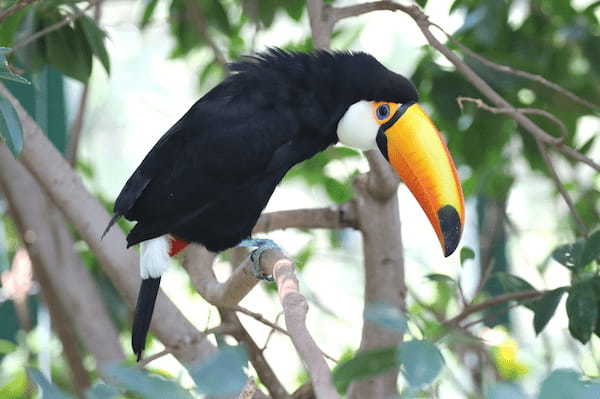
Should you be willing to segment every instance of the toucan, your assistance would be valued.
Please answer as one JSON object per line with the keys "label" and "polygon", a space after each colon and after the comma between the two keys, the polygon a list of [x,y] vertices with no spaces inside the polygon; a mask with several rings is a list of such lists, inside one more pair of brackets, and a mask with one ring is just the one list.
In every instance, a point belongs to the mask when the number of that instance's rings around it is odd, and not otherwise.
{"label": "toucan", "polygon": [[140,361],[162,275],[172,257],[189,243],[199,243],[215,253],[233,247],[251,236],[251,232],[276,187],[290,168],[337,143],[363,150],[378,149],[415,196],[435,230],[445,256],[452,254],[459,243],[464,223],[464,200],[456,169],[442,136],[419,104],[417,90],[407,78],[386,68],[372,56],[363,52],[333,51],[293,52],[274,48],[255,55],[245,57],[229,66],[231,74],[197,101],[156,143],[127,181],[115,202],[114,213],[105,233],[120,216],[137,222],[127,236],[127,247],[141,243],[140,258],[141,283],[132,329],[132,348]]}

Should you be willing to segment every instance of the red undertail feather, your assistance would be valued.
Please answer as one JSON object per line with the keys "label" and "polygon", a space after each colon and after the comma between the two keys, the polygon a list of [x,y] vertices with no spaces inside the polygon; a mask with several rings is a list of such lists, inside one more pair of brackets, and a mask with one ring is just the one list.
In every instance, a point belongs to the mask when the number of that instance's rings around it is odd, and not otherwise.
{"label": "red undertail feather", "polygon": [[169,256],[171,257],[175,256],[181,251],[186,248],[189,244],[188,242],[178,239],[174,238],[170,238],[171,246],[170,245]]}

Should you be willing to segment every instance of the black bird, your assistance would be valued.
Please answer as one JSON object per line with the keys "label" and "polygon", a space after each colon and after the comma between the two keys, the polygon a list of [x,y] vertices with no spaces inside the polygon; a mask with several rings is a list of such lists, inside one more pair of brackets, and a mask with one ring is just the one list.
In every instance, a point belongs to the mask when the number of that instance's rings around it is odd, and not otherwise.
{"label": "black bird", "polygon": [[133,325],[132,346],[139,359],[143,350],[162,274],[170,258],[188,242],[199,243],[214,253],[235,246],[248,237],[278,183],[290,168],[338,142],[363,150],[378,148],[408,186],[426,213],[447,256],[454,252],[460,239],[464,218],[463,196],[454,164],[438,131],[419,105],[417,91],[408,79],[387,69],[372,56],[361,52],[338,52],[320,51],[305,53],[272,49],[230,65],[231,75],[196,102],[179,121],[162,136],[129,179],[116,200],[113,218],[107,229],[121,216],[138,223],[127,236],[128,247],[142,242],[140,266],[142,281]]}

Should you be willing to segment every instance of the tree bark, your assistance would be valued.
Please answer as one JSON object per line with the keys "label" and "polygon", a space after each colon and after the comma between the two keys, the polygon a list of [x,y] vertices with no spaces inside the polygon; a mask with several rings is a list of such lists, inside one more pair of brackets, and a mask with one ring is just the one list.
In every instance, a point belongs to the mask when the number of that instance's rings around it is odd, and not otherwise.
{"label": "tree bark", "polygon": [[[48,140],[40,129],[10,92],[0,84],[0,94],[10,101],[19,116],[23,128],[24,138],[24,147],[19,160],[30,172],[68,219],[76,228],[98,258],[107,274],[128,304],[130,309],[134,308],[140,280],[138,268],[138,258],[134,250],[126,250],[125,245],[126,241],[123,232],[117,228],[113,228],[102,241],[101,235],[110,218],[109,214],[99,202],[84,187],[79,177]],[[151,327],[158,338],[185,366],[194,363],[214,352],[215,348],[181,313],[177,307],[161,292],[158,297]]]}

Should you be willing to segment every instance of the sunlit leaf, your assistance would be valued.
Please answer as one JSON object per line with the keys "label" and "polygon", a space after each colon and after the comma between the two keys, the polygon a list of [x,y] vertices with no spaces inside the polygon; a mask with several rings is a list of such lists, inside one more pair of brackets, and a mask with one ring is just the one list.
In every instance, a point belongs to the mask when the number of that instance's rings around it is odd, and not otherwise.
{"label": "sunlit leaf", "polygon": [[595,327],[598,315],[596,307],[598,300],[597,296],[595,292],[593,283],[590,280],[575,284],[571,287],[569,295],[567,299],[566,306],[567,313],[569,320],[569,330],[572,336],[584,344],[588,342]]}
{"label": "sunlit leaf", "polygon": [[240,393],[247,381],[247,377],[243,369],[246,365],[248,361],[246,352],[242,347],[236,346],[219,347],[219,351],[203,362],[191,368],[190,373],[196,384],[198,391],[209,396],[236,396]]}
{"label": "sunlit leaf", "polygon": [[46,379],[46,378],[39,370],[30,368],[27,371],[30,377],[36,384],[38,388],[41,393],[41,399],[72,399],[72,396],[62,391]]}
{"label": "sunlit leaf", "polygon": [[192,395],[181,387],[176,383],[155,375],[150,375],[136,367],[114,366],[106,369],[105,374],[110,378],[111,382],[127,390],[135,393],[141,396],[145,399],[161,399],[165,398],[180,399],[193,399]]}
{"label": "sunlit leaf", "polygon": [[560,301],[566,290],[563,286],[546,293],[538,300],[533,304],[534,314],[533,324],[536,334],[539,334],[546,326],[553,316]]}
{"label": "sunlit leaf", "polygon": [[449,284],[455,284],[456,282],[453,278],[447,275],[435,273],[433,273],[425,276],[425,277],[431,281]]}
{"label": "sunlit leaf", "polygon": [[20,153],[23,147],[23,139],[21,123],[15,110],[10,102],[4,97],[0,96],[0,136],[12,153],[16,156]]}
{"label": "sunlit leaf", "polygon": [[396,308],[386,304],[380,303],[376,303],[374,304],[367,304],[364,313],[364,319],[367,321],[385,328],[402,334],[406,331],[407,325],[406,317]]}
{"label": "sunlit leaf", "polygon": [[357,353],[354,357],[347,361],[339,363],[333,371],[332,376],[335,385],[338,391],[342,394],[346,392],[349,385],[354,381],[376,376],[382,374],[399,365],[398,360],[396,347],[386,347]]}
{"label": "sunlit leaf", "polygon": [[438,348],[430,342],[418,340],[413,340],[404,343],[400,346],[398,356],[402,366],[403,374],[408,383],[413,387],[421,387],[429,384],[434,381],[441,371],[444,365],[444,360],[442,355]]}
{"label": "sunlit leaf", "polygon": [[328,195],[331,199],[337,203],[342,203],[347,201],[351,199],[353,191],[351,185],[348,183],[344,183],[332,178],[325,176],[324,178],[325,188]]}

